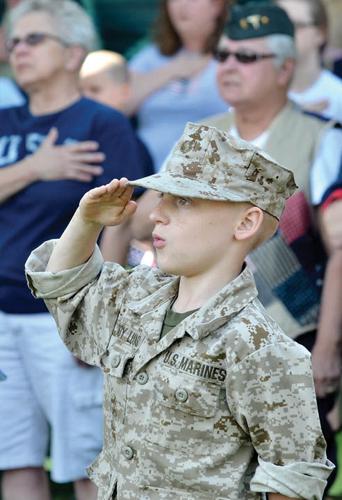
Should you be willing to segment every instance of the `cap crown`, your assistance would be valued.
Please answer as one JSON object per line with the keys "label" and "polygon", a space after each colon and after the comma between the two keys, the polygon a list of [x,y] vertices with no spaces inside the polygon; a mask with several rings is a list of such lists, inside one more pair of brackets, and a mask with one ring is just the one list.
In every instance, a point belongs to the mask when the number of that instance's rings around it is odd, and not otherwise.
{"label": "cap crown", "polygon": [[248,202],[279,218],[284,207],[285,201],[294,191],[296,187],[292,172],[280,166],[268,155],[247,142],[233,137],[213,127],[188,123],[181,138],[175,146],[166,162],[162,171],[152,176],[130,182],[133,185],[137,185],[180,196],[216,200],[239,202]]}

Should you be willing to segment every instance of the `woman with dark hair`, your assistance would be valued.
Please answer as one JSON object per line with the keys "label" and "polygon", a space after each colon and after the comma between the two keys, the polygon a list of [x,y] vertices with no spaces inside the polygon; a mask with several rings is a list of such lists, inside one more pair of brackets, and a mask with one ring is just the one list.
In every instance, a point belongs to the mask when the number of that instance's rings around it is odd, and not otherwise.
{"label": "woman with dark hair", "polygon": [[181,134],[187,121],[199,121],[207,116],[225,111],[228,105],[220,98],[216,84],[216,64],[211,56],[226,19],[229,2],[225,0],[162,0],[153,43],[142,49],[131,61],[130,66],[133,82],[133,93],[130,111],[137,114],[139,135],[148,147],[153,157],[155,169],[159,170],[170,149]]}

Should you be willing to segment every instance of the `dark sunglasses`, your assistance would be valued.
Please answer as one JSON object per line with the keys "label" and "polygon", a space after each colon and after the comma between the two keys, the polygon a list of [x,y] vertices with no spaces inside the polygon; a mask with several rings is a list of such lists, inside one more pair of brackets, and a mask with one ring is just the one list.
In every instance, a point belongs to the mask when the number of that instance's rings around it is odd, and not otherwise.
{"label": "dark sunglasses", "polygon": [[67,45],[61,38],[57,36],[52,34],[39,32],[34,32],[36,33],[31,33],[21,38],[19,37],[15,37],[11,38],[6,41],[6,48],[9,53],[11,53],[19,43],[24,43],[29,46],[36,46],[42,43],[48,39],[54,40],[66,46]]}
{"label": "dark sunglasses", "polygon": [[260,60],[277,57],[276,55],[271,53],[267,54],[254,53],[250,52],[233,52],[229,50],[225,49],[216,49],[213,53],[214,58],[221,63],[225,62],[230,56],[234,56],[236,60],[240,63],[245,64],[249,64],[254,63]]}

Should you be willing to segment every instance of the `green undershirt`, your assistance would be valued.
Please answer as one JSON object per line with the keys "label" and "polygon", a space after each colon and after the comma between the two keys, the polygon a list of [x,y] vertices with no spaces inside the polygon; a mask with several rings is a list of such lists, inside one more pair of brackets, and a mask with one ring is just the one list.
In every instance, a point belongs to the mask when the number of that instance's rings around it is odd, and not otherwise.
{"label": "green undershirt", "polygon": [[175,327],[182,321],[187,317],[196,311],[197,309],[189,311],[187,311],[183,313],[178,313],[174,311],[170,308],[166,313],[164,319],[161,333],[160,338],[161,338],[166,335],[169,331]]}

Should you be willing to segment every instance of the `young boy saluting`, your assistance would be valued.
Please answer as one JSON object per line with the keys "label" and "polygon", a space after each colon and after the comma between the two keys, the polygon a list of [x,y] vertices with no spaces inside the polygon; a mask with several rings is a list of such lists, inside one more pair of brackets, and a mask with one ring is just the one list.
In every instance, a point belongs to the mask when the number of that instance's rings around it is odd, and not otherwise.
{"label": "young boy saluting", "polygon": [[[265,312],[259,301],[251,272],[244,263],[247,254],[275,232],[285,201],[295,189],[292,173],[282,168],[263,152],[212,127],[188,124],[162,172],[133,182],[122,179],[90,191],[82,198],[79,207],[60,240],[47,242],[33,252],[27,262],[28,281],[35,295],[44,299],[55,318],[64,342],[75,355],[88,363],[102,367],[105,375],[105,431],[103,451],[89,469],[90,476],[99,488],[99,499],[222,500],[250,500],[265,498],[267,492],[270,500],[297,498],[311,500],[321,499],[332,465],[327,459],[316,407],[309,354],[305,349],[287,337]],[[159,202],[151,214],[154,225],[153,238],[159,269],[138,266],[131,273],[113,263],[104,263],[95,243],[104,225],[120,225],[135,209],[135,203],[130,200],[133,184],[161,192]]]}

